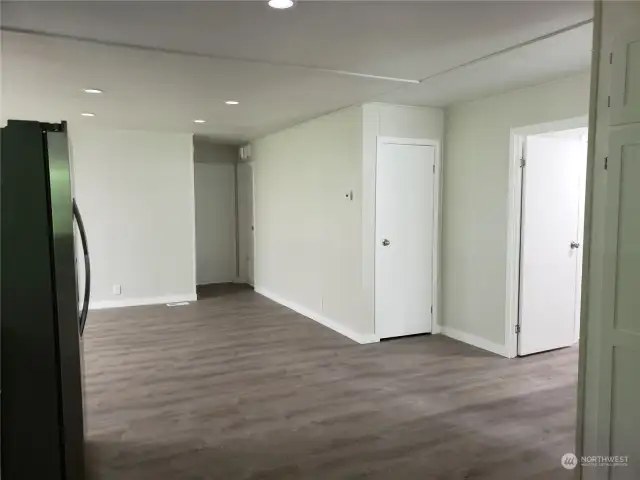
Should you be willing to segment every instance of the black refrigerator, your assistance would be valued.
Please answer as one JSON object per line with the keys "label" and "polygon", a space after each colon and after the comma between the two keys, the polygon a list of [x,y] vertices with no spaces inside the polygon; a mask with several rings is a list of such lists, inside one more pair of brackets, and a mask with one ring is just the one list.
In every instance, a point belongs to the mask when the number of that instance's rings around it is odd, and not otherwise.
{"label": "black refrigerator", "polygon": [[[1,341],[0,381],[1,385],[1,477],[7,480],[79,480],[84,478],[84,442],[82,356],[82,334],[86,320],[89,297],[89,260],[83,224],[73,197],[66,125],[28,121],[9,121],[1,131],[0,183]],[[78,270],[85,268],[83,293],[78,292]],[[83,248],[76,260],[76,235]]]}

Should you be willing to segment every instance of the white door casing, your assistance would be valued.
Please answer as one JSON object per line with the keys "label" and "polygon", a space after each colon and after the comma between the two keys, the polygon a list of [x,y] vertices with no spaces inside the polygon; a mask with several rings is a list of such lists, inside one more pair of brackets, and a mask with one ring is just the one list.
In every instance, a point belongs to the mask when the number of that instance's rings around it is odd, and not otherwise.
{"label": "white door casing", "polygon": [[432,327],[434,210],[434,186],[437,145],[404,143],[399,141],[379,139],[376,172],[375,330],[376,337],[385,338],[432,332]]}
{"label": "white door casing", "polygon": [[525,355],[568,346],[574,343],[576,336],[576,298],[580,291],[579,264],[581,260],[580,237],[580,210],[581,198],[584,194],[583,178],[586,161],[580,138],[545,135],[527,137],[525,152],[526,164],[523,175],[521,257],[520,278],[520,333],[518,339],[518,355]]}

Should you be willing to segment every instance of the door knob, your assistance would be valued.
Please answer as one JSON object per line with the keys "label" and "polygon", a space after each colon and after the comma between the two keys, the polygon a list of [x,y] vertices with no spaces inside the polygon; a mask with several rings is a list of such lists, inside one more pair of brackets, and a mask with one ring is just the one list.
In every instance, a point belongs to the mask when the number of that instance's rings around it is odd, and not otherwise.
{"label": "door knob", "polygon": [[387,239],[383,239],[382,244],[383,246],[387,246],[390,245],[390,241]]}
{"label": "door knob", "polygon": [[572,241],[570,245],[571,249],[576,249],[580,247],[580,243],[573,241]]}

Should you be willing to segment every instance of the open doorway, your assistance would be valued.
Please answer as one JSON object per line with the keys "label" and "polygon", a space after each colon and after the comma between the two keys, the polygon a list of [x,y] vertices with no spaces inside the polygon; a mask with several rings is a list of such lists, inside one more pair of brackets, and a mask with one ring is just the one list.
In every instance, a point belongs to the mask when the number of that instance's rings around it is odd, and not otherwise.
{"label": "open doorway", "polygon": [[509,337],[512,356],[523,356],[571,346],[577,343],[579,336],[583,241],[587,154],[587,135],[586,118],[524,128],[513,132],[514,158],[520,170],[515,186],[519,191],[516,206],[519,213],[514,261],[511,266],[517,269],[517,278],[509,294],[515,297],[515,318],[510,319],[513,325]]}
{"label": "open doorway", "polygon": [[235,170],[237,155],[237,147],[233,145],[216,143],[205,138],[195,137],[193,146],[194,150],[195,238],[196,283],[200,298],[208,286],[235,283],[238,276],[236,263],[237,248],[237,236]]}

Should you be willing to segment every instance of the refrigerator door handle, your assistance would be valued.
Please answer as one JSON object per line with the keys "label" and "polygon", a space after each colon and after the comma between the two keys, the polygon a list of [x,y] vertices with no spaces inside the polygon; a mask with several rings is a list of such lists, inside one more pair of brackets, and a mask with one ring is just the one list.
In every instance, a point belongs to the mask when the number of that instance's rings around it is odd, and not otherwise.
{"label": "refrigerator door handle", "polygon": [[84,295],[82,307],[79,320],[79,325],[80,335],[83,334],[87,318],[90,296],[90,282],[91,278],[90,263],[87,238],[85,229],[80,212],[76,203],[75,198],[73,201],[73,214],[77,223],[80,235],[84,257],[85,275]]}

